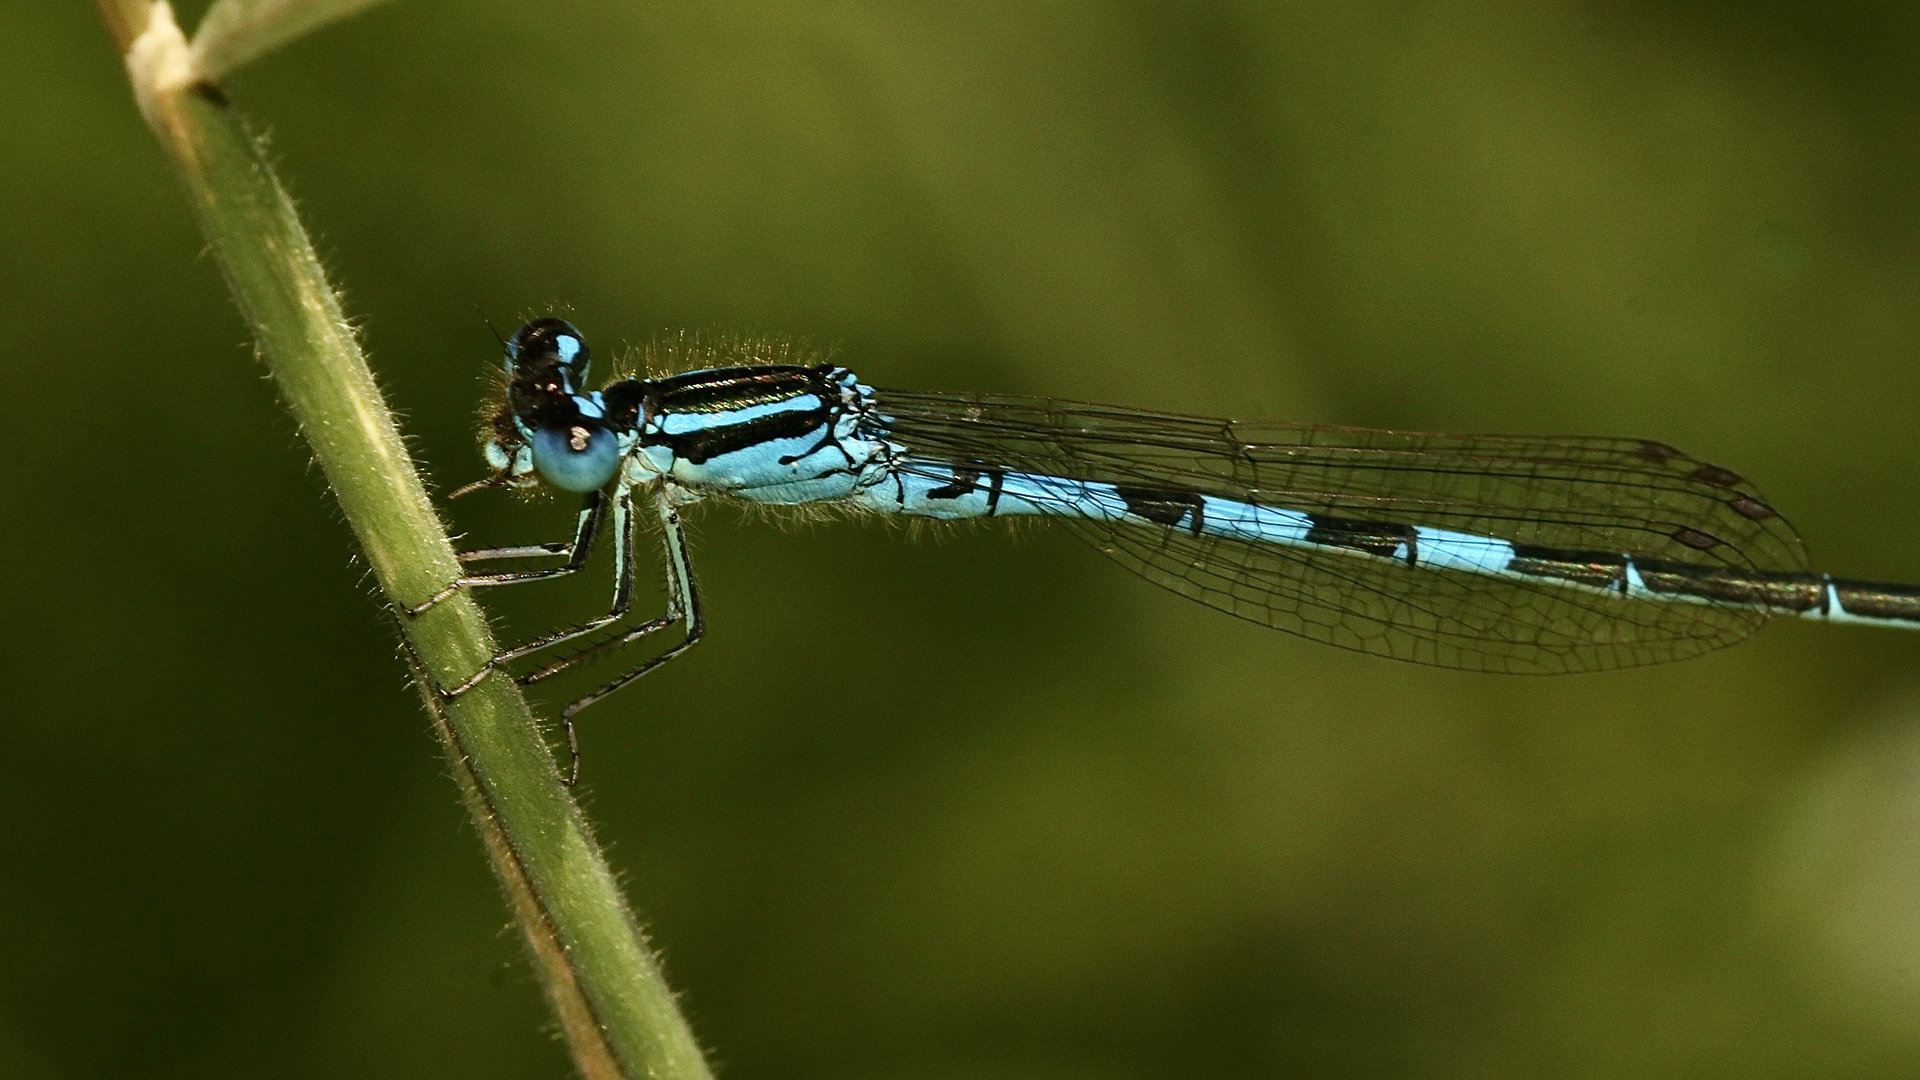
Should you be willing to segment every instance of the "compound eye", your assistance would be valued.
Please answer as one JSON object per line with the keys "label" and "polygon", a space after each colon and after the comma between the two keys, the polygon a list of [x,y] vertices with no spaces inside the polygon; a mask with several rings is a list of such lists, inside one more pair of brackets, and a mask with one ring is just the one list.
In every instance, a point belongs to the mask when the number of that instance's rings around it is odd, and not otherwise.
{"label": "compound eye", "polygon": [[584,493],[600,489],[612,480],[620,464],[618,440],[612,432],[598,425],[573,424],[541,428],[534,433],[532,443],[533,466],[547,483],[566,491]]}
{"label": "compound eye", "polygon": [[545,360],[556,360],[574,375],[576,387],[586,375],[590,359],[590,350],[577,328],[564,320],[549,317],[527,323],[517,331],[506,347],[509,372],[516,366],[538,363]]}

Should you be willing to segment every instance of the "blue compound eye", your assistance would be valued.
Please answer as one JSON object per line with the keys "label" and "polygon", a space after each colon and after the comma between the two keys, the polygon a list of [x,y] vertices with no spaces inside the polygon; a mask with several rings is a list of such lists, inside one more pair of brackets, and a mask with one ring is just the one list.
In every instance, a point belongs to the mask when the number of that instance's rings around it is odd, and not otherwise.
{"label": "blue compound eye", "polygon": [[613,478],[620,464],[618,441],[612,432],[602,426],[575,425],[540,428],[532,437],[533,461],[535,468],[547,483],[566,491],[585,493],[602,488]]}

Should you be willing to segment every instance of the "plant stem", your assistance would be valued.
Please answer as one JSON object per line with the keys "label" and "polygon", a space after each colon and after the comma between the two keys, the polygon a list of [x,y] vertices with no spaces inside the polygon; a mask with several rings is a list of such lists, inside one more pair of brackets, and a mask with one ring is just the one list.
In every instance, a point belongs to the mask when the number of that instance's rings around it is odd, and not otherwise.
{"label": "plant stem", "polygon": [[[199,79],[169,9],[143,0],[95,0],[128,69],[141,107],[180,176],[202,231],[285,401],[308,439],[388,601],[397,611],[418,603],[460,574],[458,563],[386,405],[292,205],[250,132],[218,87]],[[577,806],[561,782],[527,704],[512,680],[496,672],[457,700],[442,701],[432,686],[457,684],[497,652],[480,610],[461,593],[416,619],[400,618],[402,632],[458,782],[580,1069],[591,1078],[706,1080],[707,1066]]]}

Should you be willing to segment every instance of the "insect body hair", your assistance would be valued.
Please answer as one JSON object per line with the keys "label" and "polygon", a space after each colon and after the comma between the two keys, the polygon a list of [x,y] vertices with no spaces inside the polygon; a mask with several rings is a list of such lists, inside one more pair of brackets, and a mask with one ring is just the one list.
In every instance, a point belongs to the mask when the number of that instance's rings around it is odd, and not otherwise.
{"label": "insect body hair", "polygon": [[761,365],[783,365],[810,366],[829,361],[833,351],[815,346],[804,340],[775,335],[755,335],[715,329],[678,329],[659,332],[640,352],[641,365],[647,376],[655,378],[709,368]]}

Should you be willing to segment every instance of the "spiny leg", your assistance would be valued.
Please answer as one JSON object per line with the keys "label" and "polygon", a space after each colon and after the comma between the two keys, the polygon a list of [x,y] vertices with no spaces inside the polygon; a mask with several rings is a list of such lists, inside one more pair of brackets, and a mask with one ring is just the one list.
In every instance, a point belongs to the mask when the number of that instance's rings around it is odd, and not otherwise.
{"label": "spiny leg", "polygon": [[444,697],[456,697],[473,688],[493,669],[505,663],[559,643],[590,634],[622,618],[631,606],[633,579],[631,506],[629,490],[623,487],[615,497],[613,504],[613,527],[618,538],[615,547],[615,587],[610,609],[605,615],[541,637],[495,655],[467,680],[443,692]]}
{"label": "spiny leg", "polygon": [[[667,556],[666,579],[668,596],[667,609],[664,614],[640,625],[620,628],[614,635],[517,677],[517,681],[524,687],[540,682],[589,660],[597,658],[676,623],[682,619],[685,607],[675,570],[675,545],[670,535],[663,544]],[[593,624],[585,625],[524,646],[502,657],[517,657],[582,635],[576,631],[589,631]],[[627,590],[630,599],[632,572],[629,568]],[[629,547],[625,563],[631,568],[632,561]],[[684,543],[678,546],[684,557]],[[678,518],[676,513],[672,519],[677,526]]]}
{"label": "spiny leg", "polygon": [[577,663],[627,645],[676,622],[684,615],[686,622],[685,639],[594,692],[570,704],[560,713],[569,748],[570,764],[566,782],[570,787],[578,781],[580,755],[573,716],[688,650],[701,639],[704,632],[703,609],[693,577],[682,522],[665,486],[655,492],[656,510],[660,515],[667,558],[668,611],[662,618],[521,678],[522,685],[530,685]]}
{"label": "spiny leg", "polygon": [[539,570],[491,574],[464,575],[419,605],[406,609],[407,616],[418,616],[464,588],[545,580],[573,573],[585,566],[606,513],[605,492],[595,491],[587,494],[577,520],[575,537],[571,542],[492,549],[483,549],[459,555],[462,562],[496,558],[519,558],[543,555],[567,555],[569,560],[561,566]]}
{"label": "spiny leg", "polygon": [[500,559],[524,558],[556,555],[571,556],[574,546],[571,542],[553,542],[544,544],[465,551],[456,553],[456,558],[462,563]]}
{"label": "spiny leg", "polygon": [[[623,486],[614,500],[613,525],[618,539],[615,549],[614,595],[608,612],[596,618],[541,637],[495,655],[488,665],[465,682],[448,692],[448,696],[457,696],[478,683],[492,668],[550,647],[590,635],[624,618],[632,606],[635,574],[634,541],[637,524],[631,513],[632,505],[630,489]],[[603,642],[518,679],[523,686],[570,667],[581,659],[597,655],[613,646]],[[668,612],[637,627],[629,628],[611,644],[633,640],[674,624],[681,618],[673,603],[671,587]]]}
{"label": "spiny leg", "polygon": [[[538,638],[494,656],[495,664],[517,659],[549,647],[589,635],[623,618],[631,608],[635,576],[634,535],[636,524],[631,517],[631,490],[623,486],[615,497],[613,512],[613,527],[618,539],[615,547],[614,592],[609,610],[602,616]],[[653,620],[648,625],[669,623],[672,615]]]}
{"label": "spiny leg", "polygon": [[[538,554],[565,553],[570,557],[566,565],[537,571],[463,577],[425,603],[406,612],[410,617],[418,615],[464,586],[509,584],[550,579],[575,572],[585,565],[606,514],[606,501],[602,492],[589,493],[581,510],[574,540],[565,545],[542,545],[505,549],[483,549],[482,556],[497,551]],[[502,662],[577,634],[563,632],[494,656],[464,681],[450,688],[435,688],[443,699],[456,698],[470,690]],[[626,521],[627,493],[623,487],[615,507],[616,527],[624,527]],[[624,591],[616,574],[615,604],[632,594],[629,569]],[[631,566],[630,540],[616,548],[627,556],[619,561],[627,567]],[[611,622],[624,612],[616,612],[604,621],[579,631],[585,633]],[[538,550],[547,547],[562,548],[562,552],[546,552]]]}

